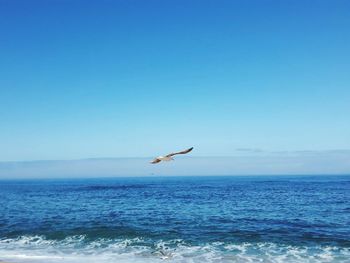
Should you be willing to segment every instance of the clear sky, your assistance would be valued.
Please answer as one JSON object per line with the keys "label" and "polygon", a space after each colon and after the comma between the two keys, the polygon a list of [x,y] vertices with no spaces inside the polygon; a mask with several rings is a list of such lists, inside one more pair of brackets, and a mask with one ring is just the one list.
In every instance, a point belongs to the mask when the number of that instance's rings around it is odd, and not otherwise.
{"label": "clear sky", "polygon": [[260,0],[254,1],[162,0],[70,1],[66,0],[36,1],[0,0],[0,161],[44,160],[113,157],[145,157],[194,146],[193,156],[233,156],[243,149],[255,149],[265,151],[322,151],[350,149],[350,0],[279,1]]}

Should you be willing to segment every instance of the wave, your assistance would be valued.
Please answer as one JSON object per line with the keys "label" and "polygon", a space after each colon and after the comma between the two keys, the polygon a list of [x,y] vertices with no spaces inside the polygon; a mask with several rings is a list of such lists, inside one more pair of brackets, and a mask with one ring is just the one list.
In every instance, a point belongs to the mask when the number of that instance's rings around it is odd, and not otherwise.
{"label": "wave", "polygon": [[140,189],[149,188],[149,186],[148,185],[136,184],[131,184],[129,185],[96,185],[86,186],[76,189],[78,190],[89,191],[93,191],[110,190],[125,190],[136,189]]}
{"label": "wave", "polygon": [[91,240],[82,234],[78,236],[71,236],[61,240],[54,240],[48,239],[43,236],[23,236],[16,238],[12,238],[0,239],[0,260],[19,263],[26,262],[30,263],[43,262],[51,263],[62,262],[70,263],[81,262],[97,262],[101,263],[116,262],[124,263],[125,262],[145,263],[152,262],[170,262],[175,263],[180,262],[184,263],[189,262],[193,263],[200,262],[305,262],[349,262],[350,254],[350,248],[346,247],[328,246],[315,246],[311,247],[286,245],[273,243],[233,243],[217,242],[200,244],[190,244],[180,239],[165,241],[139,238],[127,239],[103,239]]}

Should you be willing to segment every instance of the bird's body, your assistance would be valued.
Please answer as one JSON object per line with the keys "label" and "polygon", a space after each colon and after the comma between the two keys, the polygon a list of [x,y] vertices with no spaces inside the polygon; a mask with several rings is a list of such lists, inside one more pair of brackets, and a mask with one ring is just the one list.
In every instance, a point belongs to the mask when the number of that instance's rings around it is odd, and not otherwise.
{"label": "bird's body", "polygon": [[162,161],[170,161],[174,160],[174,158],[165,156],[159,156],[156,158]]}
{"label": "bird's body", "polygon": [[153,164],[154,164],[158,163],[162,161],[171,161],[175,159],[171,157],[178,154],[185,154],[191,151],[192,151],[193,147],[190,148],[183,151],[171,153],[167,155],[163,156],[159,156],[154,159],[154,160],[150,162]]}

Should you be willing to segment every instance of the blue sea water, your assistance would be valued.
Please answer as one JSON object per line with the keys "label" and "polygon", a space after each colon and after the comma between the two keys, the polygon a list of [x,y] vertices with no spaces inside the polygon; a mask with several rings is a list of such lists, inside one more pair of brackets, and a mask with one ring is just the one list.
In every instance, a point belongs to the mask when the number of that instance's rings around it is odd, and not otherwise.
{"label": "blue sea water", "polygon": [[173,177],[49,180],[0,180],[0,259],[9,262],[189,262],[350,262],[350,176],[269,176],[213,177]]}

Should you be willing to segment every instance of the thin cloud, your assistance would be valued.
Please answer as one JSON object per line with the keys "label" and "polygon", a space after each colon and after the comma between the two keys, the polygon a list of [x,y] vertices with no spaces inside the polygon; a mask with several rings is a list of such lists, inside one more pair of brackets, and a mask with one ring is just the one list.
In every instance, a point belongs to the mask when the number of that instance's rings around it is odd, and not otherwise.
{"label": "thin cloud", "polygon": [[236,151],[239,152],[249,152],[256,153],[265,152],[261,149],[257,148],[237,148]]}
{"label": "thin cloud", "polygon": [[350,150],[329,150],[327,151],[304,151],[274,152],[260,155],[246,154],[242,150],[242,155],[238,156],[224,157],[184,157],[178,158],[173,162],[156,165],[149,165],[149,158],[120,158],[90,159],[63,161],[11,162],[0,162],[0,179],[31,178],[55,178],[59,177],[64,178],[107,177],[134,176],[159,176],[214,175],[309,175],[332,174],[350,174]]}

